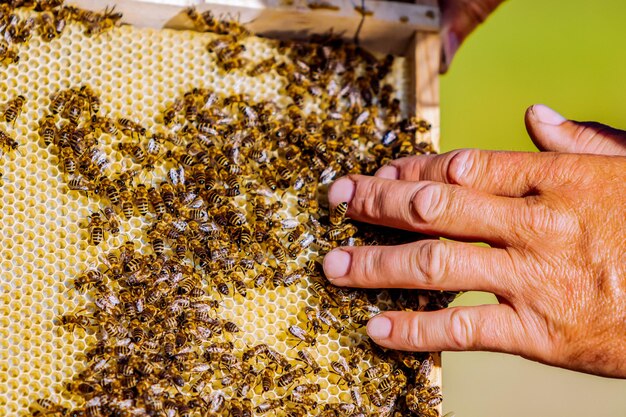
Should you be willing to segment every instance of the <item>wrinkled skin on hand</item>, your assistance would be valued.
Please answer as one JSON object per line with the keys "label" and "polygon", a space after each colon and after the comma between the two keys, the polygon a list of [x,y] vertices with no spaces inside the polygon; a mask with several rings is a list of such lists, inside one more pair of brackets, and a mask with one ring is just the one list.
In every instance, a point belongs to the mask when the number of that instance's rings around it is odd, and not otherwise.
{"label": "wrinkled skin on hand", "polygon": [[[430,239],[399,246],[338,248],[329,253],[324,260],[325,275],[336,285],[371,288],[408,288],[488,291],[497,295],[501,304],[451,308],[433,312],[385,312],[369,321],[368,332],[376,343],[389,348],[420,351],[459,350],[482,350],[512,353],[537,361],[574,370],[611,377],[626,378],[626,133],[595,123],[579,123],[567,120],[545,106],[535,105],[527,112],[526,123],[530,135],[540,149],[553,152],[532,153],[461,150],[440,155],[418,156],[400,159],[383,168],[373,177],[353,175],[336,180],[328,193],[331,205],[349,201],[348,216],[354,219],[454,239],[445,241]],[[468,241],[484,241],[492,247],[472,246]]]}

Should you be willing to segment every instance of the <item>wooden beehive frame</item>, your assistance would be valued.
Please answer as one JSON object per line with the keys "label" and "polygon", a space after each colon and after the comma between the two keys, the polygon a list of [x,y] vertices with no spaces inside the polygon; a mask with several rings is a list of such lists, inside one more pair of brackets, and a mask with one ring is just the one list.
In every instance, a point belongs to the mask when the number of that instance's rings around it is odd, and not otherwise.
{"label": "wooden beehive frame", "polygon": [[[98,10],[113,5],[124,14],[123,22],[141,27],[184,29],[194,29],[182,13],[184,8],[194,6],[200,11],[210,9],[217,15],[233,16],[255,33],[262,36],[287,39],[304,39],[313,34],[322,34],[330,31],[348,38],[352,37],[361,20],[361,15],[353,7],[361,1],[351,0],[73,0],[75,4],[87,9]],[[410,80],[410,107],[416,115],[430,122],[432,127],[428,137],[435,149],[439,150],[440,119],[439,112],[439,82],[438,78],[441,46],[438,30],[440,14],[437,0],[414,0],[413,4],[374,0],[365,0],[365,8],[373,13],[366,17],[358,39],[365,48],[378,52],[404,56],[408,59]],[[441,386],[442,378],[440,354],[434,354],[435,365],[431,378],[434,383]],[[330,7],[311,9],[310,4],[323,4]]]}

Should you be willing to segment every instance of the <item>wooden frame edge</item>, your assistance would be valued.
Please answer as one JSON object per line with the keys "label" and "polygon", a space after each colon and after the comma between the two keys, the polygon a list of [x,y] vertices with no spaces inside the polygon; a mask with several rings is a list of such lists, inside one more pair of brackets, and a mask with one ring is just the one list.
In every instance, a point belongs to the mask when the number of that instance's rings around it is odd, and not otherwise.
{"label": "wooden frame edge", "polygon": [[409,63],[410,85],[410,99],[416,116],[421,117],[432,125],[430,132],[426,134],[425,139],[429,139],[438,153],[440,149],[440,122],[439,99],[439,72],[441,52],[441,41],[438,33],[417,31],[413,37],[406,55]]}

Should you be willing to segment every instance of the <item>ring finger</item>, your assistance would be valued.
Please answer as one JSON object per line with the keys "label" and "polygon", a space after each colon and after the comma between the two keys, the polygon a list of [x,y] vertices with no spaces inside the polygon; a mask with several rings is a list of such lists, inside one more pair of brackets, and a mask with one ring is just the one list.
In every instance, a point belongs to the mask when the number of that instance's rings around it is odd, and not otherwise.
{"label": "ring finger", "polygon": [[335,285],[365,288],[402,288],[458,291],[467,290],[487,291],[506,297],[511,296],[510,278],[514,273],[513,259],[507,251],[503,249],[481,247],[461,242],[433,240],[424,240],[399,246],[381,246],[347,247],[338,248],[327,254],[324,260],[324,270],[328,279]]}

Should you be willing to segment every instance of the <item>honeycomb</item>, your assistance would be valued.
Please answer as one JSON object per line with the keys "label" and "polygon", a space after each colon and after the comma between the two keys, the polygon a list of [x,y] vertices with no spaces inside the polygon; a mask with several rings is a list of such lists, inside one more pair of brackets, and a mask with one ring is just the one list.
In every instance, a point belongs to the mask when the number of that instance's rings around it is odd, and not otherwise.
{"label": "honeycomb", "polygon": [[[97,200],[69,190],[57,156],[46,148],[38,134],[38,122],[46,113],[54,92],[87,83],[102,96],[101,112],[113,117],[127,117],[151,128],[166,104],[195,87],[208,88],[224,95],[246,94],[256,101],[268,100],[284,106],[289,102],[280,92],[286,82],[271,72],[253,78],[220,71],[206,51],[206,44],[215,35],[184,31],[141,29],[126,25],[96,37],[85,37],[78,26],[69,25],[61,38],[46,43],[36,36],[20,49],[20,62],[0,71],[0,103],[5,103],[20,93],[28,100],[15,125],[6,127],[20,143],[19,151],[3,157],[3,177],[0,181],[0,281],[2,297],[0,321],[0,414],[5,415],[29,415],[29,408],[37,398],[46,398],[70,406],[69,400],[61,395],[63,384],[84,367],[81,353],[96,342],[96,335],[82,330],[70,331],[59,326],[58,317],[84,308],[89,300],[74,289],[71,279],[98,264],[104,255],[128,239],[145,243],[146,220],[136,217],[122,223],[122,230],[117,237],[107,235],[100,246],[90,246],[87,217],[101,208]],[[221,312],[223,318],[235,322],[242,331],[234,342],[238,350],[264,342],[293,359],[295,351],[286,330],[288,326],[303,323],[303,311],[312,295],[304,284],[261,291],[250,291],[247,298],[228,297],[223,300]],[[364,338],[364,328],[350,333],[320,333],[313,354],[323,367],[349,352],[350,347]],[[317,397],[320,402],[350,402],[349,390],[337,384],[337,375],[308,376],[308,380],[322,385]],[[251,36],[245,39],[245,58],[257,62],[276,55],[275,42]],[[403,98],[407,69],[403,59],[396,58],[389,80]],[[126,167],[112,143],[100,143],[113,160],[112,171]],[[294,212],[295,200],[293,195],[288,200],[287,212]],[[165,171],[156,170],[152,175],[155,181],[160,181]],[[306,111],[316,111],[310,103]]]}

